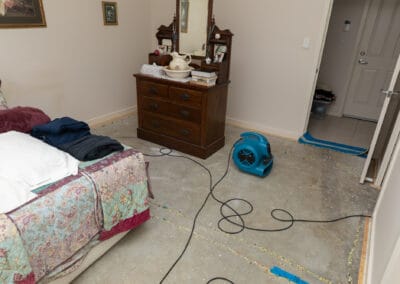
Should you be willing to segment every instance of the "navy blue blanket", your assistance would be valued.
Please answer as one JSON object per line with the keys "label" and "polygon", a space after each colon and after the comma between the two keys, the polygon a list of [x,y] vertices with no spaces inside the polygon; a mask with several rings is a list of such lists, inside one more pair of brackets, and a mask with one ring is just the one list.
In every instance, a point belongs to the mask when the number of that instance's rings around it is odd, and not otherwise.
{"label": "navy blue blanket", "polygon": [[89,135],[78,139],[72,142],[61,145],[58,148],[70,154],[80,161],[88,161],[101,158],[113,152],[117,151],[121,151],[125,148],[117,141],[105,136]]}
{"label": "navy blue blanket", "polygon": [[58,147],[61,145],[72,142],[85,136],[90,135],[90,129],[88,125],[84,122],[75,120],[69,117],[64,117],[62,118],[58,118],[46,124],[40,125],[33,128],[31,132],[31,135],[53,146]]}

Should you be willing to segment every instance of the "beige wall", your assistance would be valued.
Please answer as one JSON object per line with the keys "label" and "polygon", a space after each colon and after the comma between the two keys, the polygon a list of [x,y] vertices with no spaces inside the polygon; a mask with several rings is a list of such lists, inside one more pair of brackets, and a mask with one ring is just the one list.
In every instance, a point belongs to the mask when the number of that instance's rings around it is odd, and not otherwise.
{"label": "beige wall", "polygon": [[[228,100],[228,121],[249,128],[294,138],[298,138],[306,128],[308,120],[309,111],[315,80],[315,71],[320,60],[322,42],[330,10],[331,0],[255,0],[251,1],[233,0],[215,0],[214,5],[214,12],[217,24],[221,28],[229,28],[234,34],[232,52],[230,93]],[[161,24],[168,24],[172,21],[161,22],[175,13],[175,0],[152,0],[152,22],[154,31]],[[306,50],[302,46],[304,38],[310,38],[310,47]]]}
{"label": "beige wall", "polygon": [[[103,26],[100,1],[78,1],[44,0],[48,28],[42,29],[0,30],[2,42],[0,56],[0,73],[9,102],[13,105],[28,105],[41,107],[52,116],[68,115],[80,119],[88,119],[123,110],[136,105],[135,84],[131,74],[139,70],[141,64],[147,62],[147,53],[156,47],[155,33],[159,25],[171,23],[175,10],[175,0],[119,0],[119,27]],[[228,103],[228,121],[253,129],[296,138],[302,134],[306,127],[317,65],[319,61],[321,46],[331,0],[255,0],[248,2],[240,0],[214,0],[214,12],[217,23],[221,28],[230,28],[234,34],[230,92]],[[310,47],[306,49],[302,47],[304,38],[310,38]]]}
{"label": "beige wall", "polygon": [[137,0],[118,0],[119,26],[103,26],[101,1],[88,0],[84,1],[74,0],[65,1],[59,0],[43,0],[47,23],[47,28],[24,29],[0,29],[0,77],[3,81],[3,87],[10,105],[23,105],[39,107],[53,117],[68,115],[78,119],[91,119],[136,106],[135,80],[132,76],[146,60],[146,55],[150,46],[150,6],[147,1]]}
{"label": "beige wall", "polygon": [[[343,109],[346,97],[348,79],[350,78],[353,65],[352,66],[353,57],[357,42],[357,38],[360,28],[360,24],[366,0],[335,0],[333,8],[326,41],[326,46],[324,52],[319,75],[318,82],[325,84],[331,87],[337,98],[335,103],[330,106],[328,113],[332,115],[341,116],[343,113]],[[348,32],[344,32],[344,22],[349,19],[352,23],[351,28]]]}
{"label": "beige wall", "polygon": [[[228,116],[230,120],[246,127],[294,138],[300,137],[305,129],[308,118],[310,102],[315,79],[315,71],[319,62],[322,40],[326,25],[331,0],[265,0],[259,1],[219,0],[214,2],[214,12],[217,24],[223,28],[229,27],[235,35],[233,41],[231,72],[231,84],[228,108]],[[306,49],[302,47],[304,38],[310,38],[310,47]]]}

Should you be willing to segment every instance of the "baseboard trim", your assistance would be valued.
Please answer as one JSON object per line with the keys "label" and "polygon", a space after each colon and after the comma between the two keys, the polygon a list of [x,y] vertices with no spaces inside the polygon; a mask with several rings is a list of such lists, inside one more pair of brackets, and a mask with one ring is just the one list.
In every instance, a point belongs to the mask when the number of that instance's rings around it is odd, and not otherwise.
{"label": "baseboard trim", "polygon": [[98,127],[104,124],[112,122],[134,114],[137,112],[137,106],[133,106],[135,107],[131,107],[113,112],[100,116],[90,119],[86,121],[89,125],[91,127]]}
{"label": "baseboard trim", "polygon": [[[249,129],[247,130],[252,131],[256,131],[261,133],[275,136],[283,138],[297,141],[302,134],[299,134],[291,131],[287,131],[280,129],[266,127],[253,123],[228,117],[226,119],[226,123],[233,126]],[[137,106],[133,106],[135,107],[131,107],[113,112],[100,116],[90,119],[86,121],[90,127],[98,127],[103,125],[123,118],[137,113]]]}
{"label": "baseboard trim", "polygon": [[279,137],[283,138],[297,141],[299,137],[301,137],[302,134],[290,131],[262,126],[257,124],[246,121],[236,119],[229,117],[226,118],[226,123],[233,126],[249,129],[247,130],[252,131],[256,131],[261,133]]}

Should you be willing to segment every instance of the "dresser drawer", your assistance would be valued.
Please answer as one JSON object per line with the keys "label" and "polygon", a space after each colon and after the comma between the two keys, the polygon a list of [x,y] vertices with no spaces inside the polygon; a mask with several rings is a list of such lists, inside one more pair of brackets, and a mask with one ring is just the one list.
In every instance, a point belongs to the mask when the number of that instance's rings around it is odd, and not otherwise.
{"label": "dresser drawer", "polygon": [[175,104],[169,104],[169,115],[182,120],[189,121],[200,124],[201,120],[201,110],[199,109],[184,106]]}
{"label": "dresser drawer", "polygon": [[161,97],[168,98],[168,86],[166,85],[151,82],[145,81],[140,81],[139,84],[139,95],[153,97]]}
{"label": "dresser drawer", "polygon": [[192,143],[200,143],[200,130],[199,126],[186,122],[182,121],[176,121],[171,119],[163,118],[153,114],[145,112],[143,118],[143,128],[149,130],[162,134],[170,136]]}
{"label": "dresser drawer", "polygon": [[167,115],[169,115],[169,103],[159,100],[147,97],[143,97],[142,100],[142,104],[141,109],[142,109],[149,112],[157,113]]}
{"label": "dresser drawer", "polygon": [[148,112],[156,113],[164,115],[173,117],[181,120],[190,121],[196,123],[201,123],[201,113],[200,109],[193,108],[175,104],[169,103],[168,102],[155,99],[146,97],[143,96],[141,109]]}
{"label": "dresser drawer", "polygon": [[199,107],[201,106],[202,98],[202,93],[200,92],[182,88],[170,87],[170,97],[172,101],[185,104],[192,106]]}

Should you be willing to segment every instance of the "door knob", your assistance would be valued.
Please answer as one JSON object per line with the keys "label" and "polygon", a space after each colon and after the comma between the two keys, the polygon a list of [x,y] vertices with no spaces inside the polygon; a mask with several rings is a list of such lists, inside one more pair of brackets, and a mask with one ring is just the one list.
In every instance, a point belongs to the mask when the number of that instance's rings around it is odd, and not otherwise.
{"label": "door knob", "polygon": [[359,64],[366,65],[368,64],[368,61],[366,59],[362,59],[362,58],[358,60]]}

